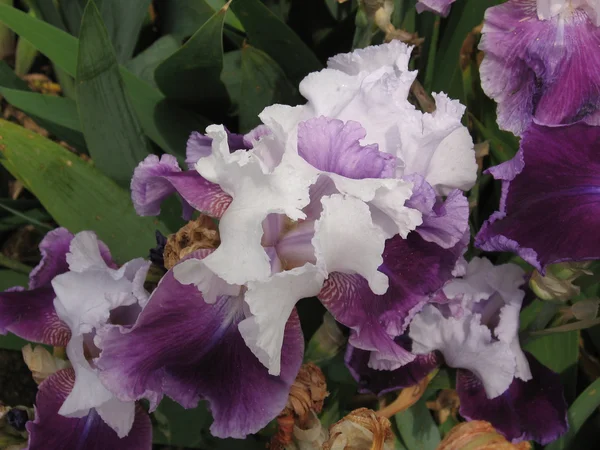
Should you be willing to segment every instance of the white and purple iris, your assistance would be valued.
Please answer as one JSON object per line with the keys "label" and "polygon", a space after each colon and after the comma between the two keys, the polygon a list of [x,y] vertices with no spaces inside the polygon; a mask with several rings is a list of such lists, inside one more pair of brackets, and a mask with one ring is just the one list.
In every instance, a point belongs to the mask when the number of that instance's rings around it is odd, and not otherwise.
{"label": "white and purple iris", "polygon": [[[145,397],[153,410],[165,394],[189,409],[207,399],[215,420],[210,430],[215,436],[242,438],[263,428],[283,409],[303,359],[304,341],[295,305],[301,298],[317,296],[338,322],[350,328],[348,366],[364,382],[363,371],[381,384],[378,392],[421,379],[444,358],[448,365],[462,369],[460,391],[474,400],[463,405],[464,417],[487,418],[512,439],[532,438],[545,442],[550,434],[528,422],[499,426],[483,409],[503,398],[503,407],[517,409],[518,393],[541,380],[555,382],[554,376],[520,350],[517,334],[523,274],[513,266],[493,267],[488,261],[475,259],[467,268],[461,262],[469,237],[469,206],[463,192],[474,186],[477,170],[472,140],[461,122],[464,107],[444,94],[435,94],[436,112],[423,114],[406,99],[417,72],[408,71],[411,48],[397,41],[330,58],[327,69],[308,75],[299,86],[308,103],[294,107],[274,105],[261,112],[262,125],[245,136],[230,133],[222,126],[209,126],[205,135],[194,133],[187,144],[187,170],[182,170],[173,156],[149,156],[137,167],[131,185],[133,202],[140,215],[158,215],[162,200],[178,192],[187,219],[196,209],[219,220],[220,246],[192,252],[167,272],[150,296],[142,289],[148,263],[136,259],[117,269],[105,247],[89,232],[74,237],[63,229],[50,233],[42,244],[43,263],[32,274],[29,291],[10,291],[0,295],[0,332],[10,331],[33,341],[66,347],[73,369],[58,372],[40,385],[37,420],[29,425],[32,445],[57,426],[79,443],[106,429],[102,448],[149,448],[149,420],[134,402]],[[553,400],[537,397],[556,416],[563,415],[555,430],[564,429],[564,403],[555,388]],[[503,204],[510,209],[510,191]]]}
{"label": "white and purple iris", "polygon": [[71,367],[57,371],[40,384],[36,400],[35,420],[27,423],[30,450],[74,448],[72,449],[149,449],[152,441],[151,423],[148,414],[134,402],[122,402],[100,382],[94,359],[100,353],[94,342],[95,334],[109,323],[132,324],[149,297],[143,286],[149,264],[141,259],[131,261],[117,269],[106,246],[92,232],[82,232],[74,236],[62,227],[47,234],[40,245],[43,261],[31,272],[28,290],[14,288],[0,294],[0,333],[9,331],[34,342],[66,348]]}
{"label": "white and purple iris", "polygon": [[494,267],[487,259],[475,258],[468,264],[458,263],[455,273],[456,277],[448,281],[412,320],[409,332],[399,340],[417,356],[413,362],[390,372],[374,370],[368,363],[373,355],[349,345],[346,355],[346,364],[363,390],[379,394],[416,384],[437,366],[444,363],[457,369],[457,390],[460,400],[460,414],[470,420],[486,420],[513,442],[532,440],[545,444],[554,440],[567,430],[566,405],[559,376],[543,366],[531,355],[521,350],[518,337],[520,311],[525,294],[521,287],[525,282],[524,271],[512,263]]}
{"label": "white and purple iris", "polygon": [[308,103],[295,107],[275,105],[260,113],[264,125],[243,137],[230,134],[221,126],[209,126],[206,137],[195,133],[189,141],[187,162],[194,169],[182,171],[172,156],[150,157],[140,164],[132,181],[132,198],[140,214],[157,214],[162,200],[177,191],[185,204],[219,219],[220,247],[191,254],[166,274],[133,328],[114,327],[101,335],[102,353],[98,361],[103,382],[123,399],[149,398],[154,406],[165,393],[188,408],[207,398],[215,419],[210,432],[217,436],[243,437],[265,426],[282,408],[302,360],[303,340],[294,307],[299,299],[316,295],[340,322],[351,328],[351,342],[358,348],[377,351],[371,365],[381,368],[396,368],[416,358],[394,340],[406,331],[411,318],[448,279],[468,237],[468,203],[463,193],[476,181],[476,166],[472,141],[461,120],[465,107],[441,94],[436,96],[437,111],[423,114],[406,100],[416,73],[407,70],[411,49],[398,41],[332,58],[326,69],[309,75],[299,86]]}

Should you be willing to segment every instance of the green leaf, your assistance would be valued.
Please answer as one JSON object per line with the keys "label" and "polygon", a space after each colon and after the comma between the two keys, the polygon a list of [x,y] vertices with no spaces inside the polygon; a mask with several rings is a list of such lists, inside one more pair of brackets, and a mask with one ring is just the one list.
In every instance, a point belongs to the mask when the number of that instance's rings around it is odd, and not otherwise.
{"label": "green leaf", "polygon": [[[0,292],[15,286],[21,286],[26,288],[28,285],[28,276],[24,274],[10,270],[0,270]],[[18,337],[11,333],[7,333],[6,335],[0,335],[0,348],[14,350],[21,350],[23,346],[27,345],[28,342]]]}
{"label": "green leaf", "polygon": [[[148,137],[165,151],[173,154],[185,155],[185,143],[191,131],[200,130],[206,127],[210,122],[206,119],[185,109],[166,101],[162,93],[137,77],[121,66],[121,73],[126,88],[136,112],[141,125]],[[55,63],[58,68],[64,70],[64,75],[74,76],[76,71],[78,48],[78,40],[69,34],[40,20],[33,18],[18,10],[4,5],[0,5],[0,20],[20,35],[25,37],[42,53]]]}
{"label": "green leaf", "polygon": [[95,0],[95,1],[107,30],[114,48],[118,62],[124,63],[130,60],[133,54],[141,28],[148,11],[151,0]]}
{"label": "green leaf", "polygon": [[25,187],[33,193],[58,224],[67,228],[74,233],[84,230],[93,230],[108,245],[117,261],[121,263],[133,258],[147,255],[149,249],[155,246],[155,230],[160,230],[164,235],[169,233],[167,227],[156,219],[138,217],[132,205],[129,192],[121,188],[91,165],[57,144],[14,124],[1,120],[0,127],[2,164],[13,176],[22,181]]}
{"label": "green leaf", "polygon": [[207,430],[213,420],[203,401],[198,408],[187,410],[169,398],[165,397],[159,405],[155,414],[156,423],[154,427],[153,440],[154,444],[160,444],[176,446],[182,446],[194,448],[204,448],[205,440],[202,435],[202,430]]}
{"label": "green leaf", "polygon": [[149,47],[139,54],[133,59],[126,64],[127,68],[138,77],[151,85],[155,86],[155,79],[154,74],[156,67],[178,50],[180,46],[179,41],[171,35],[165,35],[158,39]]}
{"label": "green leaf", "polygon": [[425,404],[425,399],[421,398],[420,400],[407,410],[395,415],[395,420],[399,431],[403,441],[410,450],[435,450],[441,439],[438,428]]}
{"label": "green leaf", "polygon": [[600,405],[600,379],[597,379],[582,392],[568,410],[568,416],[569,430],[561,438],[545,447],[548,450],[560,450],[567,449],[581,428],[589,417],[597,410]]}
{"label": "green leaf", "polygon": [[77,104],[72,100],[67,98],[8,88],[0,86],[0,92],[10,104],[30,115],[34,116],[61,126],[75,132],[78,132],[81,137],[81,127],[77,111]]}
{"label": "green leaf", "polygon": [[[113,46],[117,59],[121,63],[128,61],[132,56],[137,42],[138,36],[147,13],[151,0],[94,0],[108,33],[109,39]],[[89,0],[68,0],[59,2],[59,7],[70,31],[75,36],[80,36],[83,17]]]}
{"label": "green leaf", "polygon": [[223,54],[223,70],[221,74],[221,78],[227,90],[232,103],[233,107],[237,108],[242,98],[242,73],[241,64],[242,50],[234,50]]}
{"label": "green leaf", "polygon": [[248,36],[249,44],[267,53],[283,70],[292,83],[296,86],[308,73],[320,70],[323,66],[311,49],[301,40],[297,34],[284,23],[263,4],[258,0],[233,0],[231,7],[244,27]]}
{"label": "green leaf", "polygon": [[76,81],[77,99],[80,120],[89,151],[97,167],[110,177],[124,185],[129,185],[134,168],[150,153],[151,149],[136,118],[132,105],[125,92],[118,64],[100,14],[94,2],[90,0],[84,13],[81,29]]}
{"label": "green leaf", "polygon": [[214,107],[221,107],[228,99],[227,92],[221,78],[221,73],[223,69],[223,43],[222,38],[224,19],[229,6],[225,6],[217,12],[198,29],[185,45],[163,62],[156,68],[155,75],[156,82],[160,89],[167,97],[184,102],[197,103],[202,102],[207,103]]}
{"label": "green leaf", "polygon": [[562,383],[565,387],[565,396],[568,401],[575,399],[575,392],[577,377],[577,365],[579,353],[579,331],[571,331],[563,333],[553,334],[537,338],[525,343],[524,349],[530,352],[538,361],[552,370],[560,374]]}
{"label": "green leaf", "polygon": [[[224,6],[227,0],[169,0],[158,5],[160,18],[163,24],[162,29],[165,34],[171,34],[181,40],[190,36],[217,11]],[[243,27],[232,11],[228,10],[225,17],[225,23],[238,31],[243,31]]]}
{"label": "green leaf", "polygon": [[79,120],[75,102],[67,98],[45,95],[31,92],[27,84],[12,71],[4,61],[0,61],[0,92],[10,104],[28,114],[41,126],[60,139],[66,141],[83,152],[86,147],[84,138],[80,130]]}
{"label": "green leaf", "polygon": [[481,23],[486,9],[501,2],[501,0],[492,0],[483,2],[479,0],[463,0],[452,5],[452,11],[445,23],[441,34],[437,51],[436,67],[440,68],[434,72],[432,87],[433,92],[447,92],[451,98],[462,98],[462,84],[459,63],[460,50],[467,35],[473,28]]}
{"label": "green leaf", "polygon": [[26,287],[28,286],[28,276],[24,274],[11,270],[0,270],[0,291],[3,291],[9,288],[17,286]]}
{"label": "green leaf", "polygon": [[241,100],[239,104],[239,119],[241,132],[247,132],[261,123],[258,115],[265,107],[276,103],[285,104],[292,103],[294,99],[295,89],[287,79],[283,71],[266,53],[248,45],[241,50],[241,69],[242,73],[241,94]]}
{"label": "green leaf", "polygon": [[0,4],[0,21],[12,29],[14,32],[30,41],[39,51],[49,57],[52,61],[60,66],[68,73],[73,76],[76,72],[77,56],[77,39],[70,35],[41,20],[31,17],[19,10],[10,6]]}

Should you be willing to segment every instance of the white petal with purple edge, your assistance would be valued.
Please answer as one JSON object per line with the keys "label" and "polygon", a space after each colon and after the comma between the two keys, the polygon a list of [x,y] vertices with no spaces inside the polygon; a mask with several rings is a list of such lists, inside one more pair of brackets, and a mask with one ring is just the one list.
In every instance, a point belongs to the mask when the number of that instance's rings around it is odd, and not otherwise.
{"label": "white petal with purple edge", "polygon": [[173,273],[176,280],[185,285],[194,284],[203,295],[204,300],[209,304],[214,304],[219,296],[235,296],[239,295],[241,287],[238,285],[233,285],[229,284],[217,276],[204,264],[204,260],[195,259],[191,258],[182,262],[173,267]]}
{"label": "white petal with purple edge", "polygon": [[[318,175],[301,171],[300,158],[295,152],[282,152],[280,163],[270,172],[256,155],[262,152],[272,155],[273,136],[264,136],[257,144],[255,149],[245,152],[240,151],[229,153],[225,132],[222,126],[212,126],[207,128],[207,134],[213,138],[213,152],[210,157],[202,158],[196,164],[197,171],[209,180],[217,183],[234,198],[222,217],[219,226],[221,245],[210,255],[203,260],[204,264],[215,274],[230,284],[243,284],[249,281],[263,280],[269,277],[271,271],[270,260],[260,242],[263,234],[262,223],[270,213],[286,214],[292,220],[304,219],[306,215],[300,210],[309,203],[309,188]],[[237,261],[234,267],[231,263],[232,257]]]}
{"label": "white petal with purple edge", "polygon": [[322,199],[323,211],[320,218],[315,224],[315,234],[312,241],[317,259],[317,265],[329,273],[337,271],[350,274],[359,274],[367,280],[372,291],[380,296],[388,290],[388,281],[387,276],[377,270],[383,262],[382,255],[387,237],[381,228],[373,224],[370,211],[367,205],[358,199],[336,194]]}
{"label": "white petal with purple edge", "polygon": [[315,296],[321,289],[324,279],[323,275],[317,267],[311,264],[305,264],[304,266],[275,274],[266,281],[248,283],[248,289],[244,298],[252,315],[240,322],[238,328],[245,342],[262,364],[266,366],[270,375],[279,375],[281,370],[281,352],[286,323],[297,301],[303,298]]}
{"label": "white petal with purple edge", "polygon": [[426,305],[420,313],[416,315],[410,326],[409,336],[413,341],[412,351],[416,354],[426,354],[436,350],[442,353],[446,362],[450,367],[467,369],[476,374],[483,384],[488,398],[494,398],[505,392],[512,382],[515,374],[516,366],[515,359],[509,345],[503,342],[493,340],[489,328],[480,324],[480,315],[466,315],[459,319],[453,318],[444,318],[438,309],[431,305]]}

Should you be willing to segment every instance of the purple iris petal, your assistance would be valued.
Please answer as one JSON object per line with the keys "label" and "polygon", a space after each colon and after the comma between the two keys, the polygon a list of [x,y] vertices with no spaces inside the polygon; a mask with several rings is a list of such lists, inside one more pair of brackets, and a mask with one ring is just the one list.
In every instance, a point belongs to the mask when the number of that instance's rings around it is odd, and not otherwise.
{"label": "purple iris petal", "polygon": [[418,0],[416,7],[417,12],[421,13],[424,11],[430,11],[441,15],[446,17],[450,11],[451,5],[455,0]]}
{"label": "purple iris petal", "polygon": [[454,190],[449,193],[445,201],[437,197],[434,189],[419,174],[414,174],[405,178],[413,183],[413,193],[410,199],[406,202],[406,206],[416,209],[422,213],[423,223],[416,230],[424,240],[436,243],[444,248],[454,247],[463,237],[469,228],[468,220],[469,212],[468,200],[460,190]]}
{"label": "purple iris petal", "polygon": [[31,290],[4,292],[0,294],[0,334],[11,332],[24,339],[49,345],[58,346],[66,346],[71,336],[70,330],[66,324],[60,320],[54,308],[53,302],[56,297],[53,288],[49,285]]}
{"label": "purple iris petal", "polygon": [[352,329],[349,343],[362,350],[377,351],[381,359],[390,361],[390,366],[396,368],[413,360],[416,357],[394,341],[394,338],[403,334],[412,318],[441,286],[452,277],[452,271],[458,258],[462,253],[464,245],[460,243],[452,249],[444,249],[436,244],[425,241],[416,233],[410,233],[406,239],[396,236],[387,240],[383,254],[383,264],[378,270],[389,277],[389,290],[383,295],[375,295],[370,289],[366,280],[358,275],[350,275],[336,272],[330,275],[318,297],[338,321]]}
{"label": "purple iris petal", "polygon": [[182,172],[174,156],[165,154],[160,159],[155,155],[150,155],[139,164],[135,169],[131,184],[132,198],[135,207],[138,214],[144,216],[151,216],[160,214],[160,205],[166,198],[176,192],[180,195],[183,201],[183,214],[186,219],[190,218],[194,208],[204,212],[213,217],[221,217],[231,201],[231,197],[222,190],[219,186],[204,179],[194,169]]}
{"label": "purple iris petal", "polygon": [[476,245],[486,251],[514,251],[541,271],[547,264],[569,260],[583,260],[600,258],[600,234],[594,231],[600,228],[600,128],[582,124],[553,128],[533,124],[523,137],[519,154],[511,161],[491,170],[493,175],[503,179],[503,200],[498,211],[486,222],[476,237]]}
{"label": "purple iris petal", "polygon": [[292,384],[301,365],[303,353],[303,338],[296,313],[288,320],[283,344],[281,377],[271,376],[243,341],[237,326],[244,316],[241,298],[219,297],[214,305],[207,304],[195,286],[179,284],[170,270],[162,280],[132,329],[127,331],[114,326],[104,332],[101,341],[102,353],[97,362],[104,384],[123,399],[148,398],[154,407],[164,393],[188,408],[194,407],[200,399],[207,399],[215,420],[210,431],[214,436],[242,438],[261,429],[284,408]]}
{"label": "purple iris petal", "polygon": [[396,159],[393,155],[380,152],[376,144],[363,146],[358,142],[366,136],[366,131],[359,123],[351,121],[345,123],[340,120],[324,117],[320,117],[301,122],[298,126],[298,154],[314,167],[322,171],[333,173],[354,179],[375,178],[395,178]]}
{"label": "purple iris petal", "polygon": [[68,264],[65,258],[74,235],[64,228],[58,228],[47,233],[41,242],[39,247],[42,258],[40,262],[31,272],[29,278],[29,290],[48,285],[55,276],[68,271]]}
{"label": "purple iris petal", "polygon": [[534,440],[544,445],[555,440],[567,430],[567,406],[563,393],[560,377],[537,361],[532,355],[526,353],[533,378],[526,382],[516,378],[505,393],[493,399],[488,399],[481,383],[475,375],[468,371],[459,370],[457,374],[457,390],[460,400],[460,414],[468,420],[483,420],[488,421],[499,431],[514,442],[529,440]]}
{"label": "purple iris petal", "polygon": [[[186,146],[186,158],[185,162],[190,170],[194,170],[196,162],[201,158],[211,155],[212,138],[198,132],[192,132]],[[230,132],[225,128],[228,138],[228,144],[231,152],[242,149],[248,149],[252,148],[252,139],[258,139],[261,135],[267,133],[262,133],[259,126],[245,135]]]}
{"label": "purple iris petal", "polygon": [[486,94],[498,102],[498,122],[501,127],[521,136],[533,119],[538,123],[549,125],[568,124],[582,119],[591,124],[599,124],[598,109],[600,105],[600,54],[597,50],[600,43],[600,29],[594,25],[583,9],[571,9],[558,16],[548,20],[538,20],[535,1],[511,0],[503,4],[490,8],[486,12],[480,49],[486,53],[481,66],[482,86]]}
{"label": "purple iris petal", "polygon": [[[29,278],[29,290],[20,287],[12,288],[0,294],[0,333],[11,332],[30,341],[59,346],[66,346],[71,335],[69,328],[58,317],[55,311],[53,303],[55,295],[50,283],[55,276],[67,272],[69,267],[66,258],[73,235],[64,228],[58,228],[47,233],[41,242],[39,247],[42,258],[40,262],[31,272]],[[108,265],[114,266],[109,250],[104,243],[99,242],[101,254]]]}
{"label": "purple iris petal", "polygon": [[67,418],[57,413],[74,384],[75,376],[73,369],[66,369],[58,371],[40,384],[36,400],[35,421],[27,423],[26,427],[29,433],[29,450],[107,450],[150,450],[152,446],[152,427],[148,414],[137,404],[136,413],[132,428],[128,435],[121,439],[117,436],[116,432],[105,423],[93,408],[87,416],[80,418]]}
{"label": "purple iris petal", "polygon": [[345,356],[345,363],[353,377],[358,382],[361,393],[371,392],[377,395],[382,395],[386,393],[417,384],[441,363],[441,358],[434,352],[427,355],[419,355],[411,362],[395,370],[390,371],[386,370],[375,370],[369,367],[369,363],[371,352],[358,349],[348,344]]}

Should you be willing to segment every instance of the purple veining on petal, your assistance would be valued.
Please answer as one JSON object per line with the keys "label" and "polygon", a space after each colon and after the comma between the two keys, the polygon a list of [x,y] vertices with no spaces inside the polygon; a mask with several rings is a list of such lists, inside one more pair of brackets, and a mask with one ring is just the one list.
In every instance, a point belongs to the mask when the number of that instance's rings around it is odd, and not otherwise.
{"label": "purple veining on petal", "polygon": [[379,151],[376,144],[363,146],[358,142],[366,136],[366,131],[359,123],[351,121],[345,123],[339,120],[325,117],[320,117],[301,122],[298,126],[298,154],[317,169],[354,179],[373,178],[390,178],[395,176],[396,164],[396,158],[392,155]]}
{"label": "purple veining on petal", "polygon": [[583,9],[574,8],[549,20],[538,20],[535,1],[511,0],[500,5],[489,8],[486,12],[480,49],[486,53],[480,69],[483,88],[486,94],[498,102],[498,122],[501,127],[521,136],[533,119],[538,123],[549,125],[566,124],[582,120],[594,125],[600,124],[598,109],[600,105],[600,56],[597,49],[600,44],[600,28],[596,27]]}
{"label": "purple veining on petal", "polygon": [[455,0],[418,0],[416,7],[417,12],[420,13],[427,11],[433,12],[446,17],[450,11],[451,5]]}
{"label": "purple veining on petal", "polygon": [[404,333],[411,319],[438,289],[452,277],[452,271],[465,246],[461,242],[451,249],[444,249],[434,243],[426,242],[416,233],[410,233],[406,240],[398,236],[387,240],[383,255],[383,265],[378,269],[388,276],[390,285],[388,290],[384,295],[378,296],[371,291],[366,280],[358,275],[350,275],[336,272],[329,275],[318,297],[338,321],[352,329],[350,343],[357,348],[378,352],[380,358],[389,360],[392,366],[398,367],[411,361],[416,357],[393,340]]}
{"label": "purple veining on petal", "polygon": [[58,414],[58,410],[73,387],[75,376],[73,369],[66,369],[58,371],[40,384],[36,400],[35,420],[26,424],[29,435],[29,450],[62,450],[66,449],[75,450],[150,450],[152,446],[152,427],[148,414],[137,404],[136,413],[132,429],[126,437],[120,439],[114,430],[107,425],[93,409],[86,417],[78,418],[68,418]]}
{"label": "purple veining on petal", "polygon": [[460,414],[468,420],[483,420],[488,421],[500,432],[514,442],[533,440],[543,445],[550,443],[568,430],[567,417],[567,406],[563,393],[563,388],[559,376],[541,364],[531,355],[526,353],[533,378],[526,382],[515,378],[506,392],[500,396],[493,399],[488,399],[481,383],[475,375],[468,371],[459,370],[457,374],[457,390],[461,403]]}
{"label": "purple veining on petal", "polygon": [[[515,158],[516,163],[505,163],[501,169],[489,170],[496,176],[507,179],[503,183],[503,199],[500,210],[492,215],[476,236],[476,245],[486,251],[514,251],[541,271],[548,264],[562,261],[596,259],[600,258],[600,235],[590,230],[600,229],[600,155],[597,151],[600,145],[600,129],[583,124],[576,124],[565,127],[553,128],[533,124],[523,137],[520,151]],[[517,167],[511,173],[510,167]]]}
{"label": "purple veining on petal", "polygon": [[181,196],[183,205],[183,214],[186,219],[190,218],[194,208],[214,217],[220,218],[231,202],[231,197],[222,190],[219,186],[204,179],[195,170],[181,171],[175,157],[165,154],[160,159],[155,155],[150,155],[136,167],[131,183],[132,199],[138,214],[144,216],[158,215],[160,211],[160,205],[165,199],[176,192]]}
{"label": "purple veining on petal", "polygon": [[0,293],[0,334],[11,332],[27,340],[55,346],[66,346],[71,336],[70,330],[65,323],[60,320],[55,311],[53,303],[55,295],[51,285],[30,290],[25,290]]}
{"label": "purple veining on petal", "polygon": [[201,398],[208,401],[215,420],[210,430],[214,436],[242,438],[261,429],[281,411],[286,403],[289,391],[301,364],[303,352],[303,339],[297,315],[293,313],[286,327],[282,355],[282,371],[279,377],[270,376],[265,368],[245,344],[236,326],[244,317],[242,299],[237,297],[219,297],[214,305],[207,304],[195,286],[179,284],[170,270],[162,280],[131,331],[114,326],[101,332],[102,353],[97,361],[103,383],[123,400],[148,398],[153,408],[165,393],[187,408],[194,407]]}
{"label": "purple veining on petal", "polygon": [[417,384],[441,363],[441,359],[435,352],[428,355],[419,355],[411,362],[395,370],[376,370],[369,367],[369,363],[371,352],[358,349],[348,344],[345,356],[345,362],[350,372],[359,385],[359,390],[362,394],[370,392],[379,395],[394,391]]}

